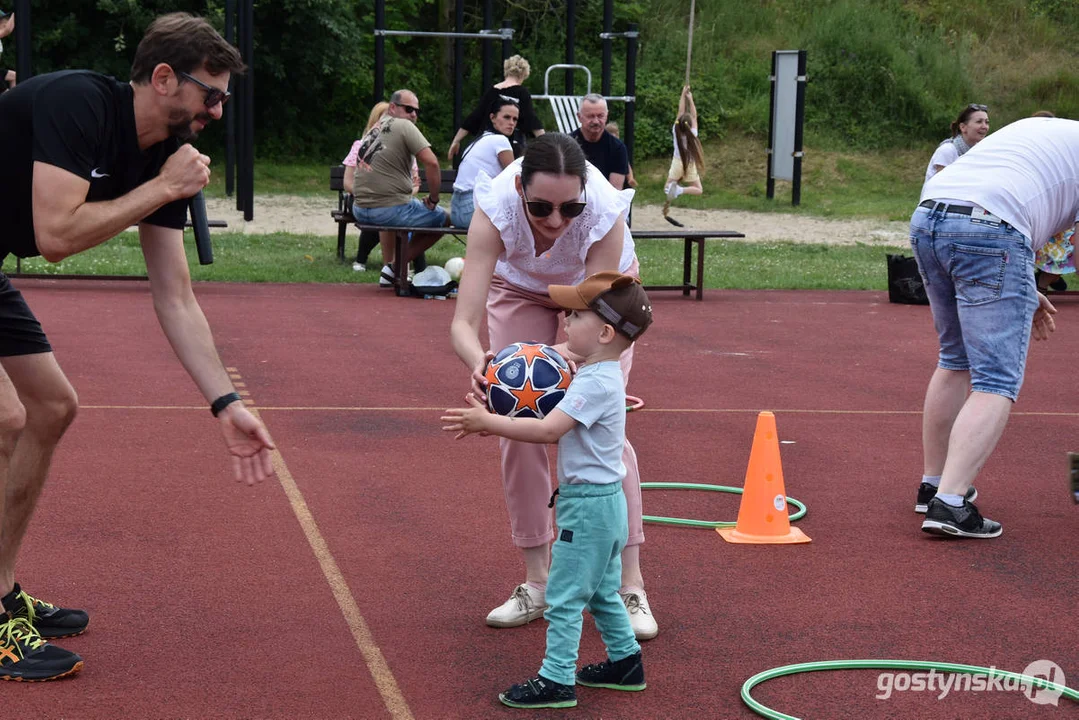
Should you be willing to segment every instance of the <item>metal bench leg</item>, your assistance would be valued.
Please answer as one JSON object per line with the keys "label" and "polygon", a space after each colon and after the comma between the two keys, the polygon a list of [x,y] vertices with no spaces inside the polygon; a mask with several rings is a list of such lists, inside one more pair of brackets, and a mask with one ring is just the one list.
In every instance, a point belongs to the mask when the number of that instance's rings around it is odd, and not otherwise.
{"label": "metal bench leg", "polygon": [[406,257],[408,237],[407,233],[399,232],[395,234],[394,275],[394,284],[396,296],[403,297],[411,295],[407,276],[408,262]]}
{"label": "metal bench leg", "polygon": [[692,240],[689,238],[684,238],[684,262],[683,285],[683,295],[688,297],[690,292],[690,284],[692,260],[691,256]]}
{"label": "metal bench leg", "polygon": [[696,297],[697,301],[703,301],[703,287],[705,238],[697,238],[698,247],[697,250],[697,270],[696,281],[697,285],[696,292]]}
{"label": "metal bench leg", "polygon": [[339,222],[339,226],[337,250],[337,254],[338,260],[343,262],[345,259],[345,242],[346,240],[348,223]]}

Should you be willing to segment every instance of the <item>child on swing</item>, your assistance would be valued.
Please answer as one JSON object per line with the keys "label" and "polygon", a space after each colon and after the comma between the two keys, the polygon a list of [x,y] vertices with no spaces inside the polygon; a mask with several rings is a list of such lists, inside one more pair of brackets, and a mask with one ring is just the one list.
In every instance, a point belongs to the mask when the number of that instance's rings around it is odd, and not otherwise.
{"label": "child on swing", "polygon": [[668,174],[665,190],[667,199],[663,208],[663,216],[667,216],[671,202],[682,194],[701,195],[703,191],[700,178],[704,171],[703,152],[698,136],[697,113],[689,85],[685,85],[681,94],[676,121],[672,128],[674,146],[672,162]]}

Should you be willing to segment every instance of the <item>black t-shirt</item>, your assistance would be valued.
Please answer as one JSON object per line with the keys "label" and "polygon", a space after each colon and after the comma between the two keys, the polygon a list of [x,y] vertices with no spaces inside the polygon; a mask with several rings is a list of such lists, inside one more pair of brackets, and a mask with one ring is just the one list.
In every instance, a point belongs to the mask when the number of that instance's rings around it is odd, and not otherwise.
{"label": "black t-shirt", "polygon": [[[91,182],[86,198],[89,202],[116,199],[156,176],[167,159],[180,146],[178,139],[170,138],[143,151],[139,149],[135,121],[132,87],[113,78],[88,71],[74,70],[40,75],[19,83],[14,89],[0,95],[0,218],[0,257],[12,252],[20,258],[39,255],[34,238],[32,211],[32,171],[34,162],[38,161],[64,169]],[[170,228],[183,229],[187,214],[187,200],[178,200],[162,207],[144,219],[147,223]]]}
{"label": "black t-shirt", "polygon": [[624,142],[605,131],[597,142],[588,142],[582,135],[579,128],[570,134],[581,147],[588,161],[600,170],[604,177],[608,179],[612,173],[628,175],[629,169],[628,152]]}
{"label": "black t-shirt", "polygon": [[522,84],[503,88],[490,87],[470,115],[462,121],[462,128],[474,135],[479,135],[483,130],[491,129],[489,116],[493,111],[493,106],[496,100],[502,95],[517,101],[519,113],[517,128],[532,136],[535,130],[540,130],[544,127],[535,114],[530,93]]}

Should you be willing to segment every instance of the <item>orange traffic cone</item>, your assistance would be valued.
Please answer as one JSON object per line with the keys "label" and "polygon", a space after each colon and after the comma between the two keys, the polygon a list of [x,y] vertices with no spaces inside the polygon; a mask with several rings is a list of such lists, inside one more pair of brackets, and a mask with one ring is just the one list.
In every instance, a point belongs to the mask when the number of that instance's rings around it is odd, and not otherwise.
{"label": "orange traffic cone", "polygon": [[736,526],[716,529],[726,541],[733,543],[756,544],[784,544],[807,543],[812,540],[799,529],[790,525],[786,499],[775,418],[773,412],[760,412],[758,418],[741,501]]}

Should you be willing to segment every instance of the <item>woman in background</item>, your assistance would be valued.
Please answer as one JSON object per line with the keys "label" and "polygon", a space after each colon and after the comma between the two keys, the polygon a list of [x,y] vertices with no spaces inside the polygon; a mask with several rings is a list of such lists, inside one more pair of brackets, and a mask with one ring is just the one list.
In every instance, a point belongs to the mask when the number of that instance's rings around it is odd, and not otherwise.
{"label": "woman in background", "polygon": [[989,119],[986,105],[978,104],[969,104],[950,125],[952,137],[942,142],[935,151],[927,167],[925,178],[926,182],[940,171],[954,162],[985,137],[989,131]]}
{"label": "woman in background", "polygon": [[535,114],[530,93],[523,84],[530,74],[530,65],[521,55],[514,55],[504,61],[504,80],[489,88],[473,111],[462,123],[451,143],[447,157],[451,160],[459,151],[461,142],[468,134],[477,135],[490,128],[488,116],[496,100],[503,98],[517,103],[519,110],[518,125],[511,142],[515,159],[524,153],[525,137],[529,135],[536,137],[544,134],[543,126]]}
{"label": "woman in background", "polygon": [[481,171],[489,178],[495,177],[514,160],[510,140],[518,123],[519,111],[517,104],[505,98],[498,98],[488,118],[494,130],[485,132],[467,147],[462,157],[454,184],[451,206],[451,222],[455,227],[468,228],[474,211],[473,198],[473,189]]}

